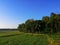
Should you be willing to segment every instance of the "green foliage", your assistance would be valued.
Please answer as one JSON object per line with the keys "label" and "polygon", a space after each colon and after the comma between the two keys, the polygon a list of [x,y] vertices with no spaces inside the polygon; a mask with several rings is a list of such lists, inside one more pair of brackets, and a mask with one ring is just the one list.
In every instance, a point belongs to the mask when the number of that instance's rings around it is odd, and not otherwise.
{"label": "green foliage", "polygon": [[25,24],[23,24],[25,23],[21,24],[18,26],[18,30],[21,32],[23,32],[25,28]]}
{"label": "green foliage", "polygon": [[35,32],[39,33],[43,33],[41,32],[46,33],[55,33],[60,31],[60,14],[51,13],[51,14],[50,18],[49,16],[45,16],[41,19],[43,20],[39,20],[29,19],[23,24],[21,24],[18,26],[18,30],[24,32],[26,32],[37,33]]}

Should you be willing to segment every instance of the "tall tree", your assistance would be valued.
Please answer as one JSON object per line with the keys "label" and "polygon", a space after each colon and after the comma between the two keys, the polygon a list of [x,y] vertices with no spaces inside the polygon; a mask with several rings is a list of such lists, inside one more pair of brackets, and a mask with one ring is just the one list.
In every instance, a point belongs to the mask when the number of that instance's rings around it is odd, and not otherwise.
{"label": "tall tree", "polygon": [[28,19],[25,23],[25,27],[27,32],[32,32],[32,27],[34,20],[32,19]]}

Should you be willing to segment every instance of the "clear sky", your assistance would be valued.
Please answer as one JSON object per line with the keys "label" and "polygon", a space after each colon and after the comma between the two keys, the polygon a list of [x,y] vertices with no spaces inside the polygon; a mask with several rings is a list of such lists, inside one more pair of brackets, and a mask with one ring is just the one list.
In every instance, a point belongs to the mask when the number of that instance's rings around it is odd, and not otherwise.
{"label": "clear sky", "polygon": [[49,16],[51,12],[60,13],[60,0],[0,0],[0,28],[17,28],[18,24],[25,22],[27,19],[40,19],[44,16]]}

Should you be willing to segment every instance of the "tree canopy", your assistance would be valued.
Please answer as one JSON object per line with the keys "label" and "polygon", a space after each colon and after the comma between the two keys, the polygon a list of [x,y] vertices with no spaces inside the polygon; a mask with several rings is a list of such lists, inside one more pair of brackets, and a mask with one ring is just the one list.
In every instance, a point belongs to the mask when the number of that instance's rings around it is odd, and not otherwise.
{"label": "tree canopy", "polygon": [[38,33],[56,33],[60,31],[60,14],[51,13],[50,16],[44,16],[43,15],[42,20],[40,20],[28,19],[25,23],[19,24],[18,29],[20,32],[25,32]]}

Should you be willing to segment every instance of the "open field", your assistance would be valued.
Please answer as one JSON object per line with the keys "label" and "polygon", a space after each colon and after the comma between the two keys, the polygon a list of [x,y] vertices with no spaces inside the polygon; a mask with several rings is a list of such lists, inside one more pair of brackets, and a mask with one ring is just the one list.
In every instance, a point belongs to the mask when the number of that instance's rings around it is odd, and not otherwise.
{"label": "open field", "polygon": [[51,35],[43,34],[38,34],[26,33],[18,32],[14,31],[16,32],[0,32],[0,45],[60,45],[59,43],[60,43],[59,39],[60,41],[60,35],[55,34]]}

